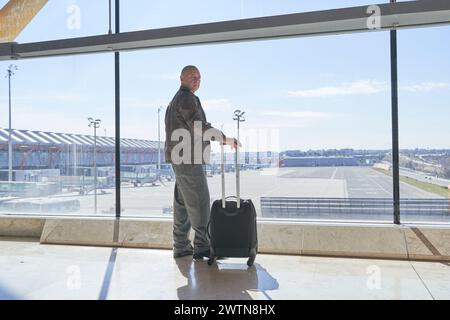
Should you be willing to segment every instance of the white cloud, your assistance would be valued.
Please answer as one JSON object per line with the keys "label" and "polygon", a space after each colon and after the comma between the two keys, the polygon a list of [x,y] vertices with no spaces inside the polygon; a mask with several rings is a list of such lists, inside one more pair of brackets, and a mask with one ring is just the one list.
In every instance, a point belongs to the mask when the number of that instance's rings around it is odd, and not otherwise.
{"label": "white cloud", "polygon": [[37,102],[35,101],[44,102],[79,102],[83,100],[83,97],[80,95],[62,94],[58,94],[36,95],[24,95],[16,94],[12,96],[12,100],[23,102]]}
{"label": "white cloud", "polygon": [[177,73],[165,73],[160,75],[160,78],[166,80],[179,80],[180,75]]}
{"label": "white cloud", "polygon": [[384,91],[388,89],[386,82],[382,82],[369,80],[359,80],[349,83],[344,83],[338,86],[333,86],[321,87],[313,89],[293,91],[288,91],[288,95],[292,97],[318,97],[340,95],[374,94]]}
{"label": "white cloud", "polygon": [[[313,89],[292,91],[288,91],[288,95],[291,97],[321,97],[328,96],[349,95],[370,94],[374,94],[390,90],[390,84],[382,81],[366,80],[359,80],[349,83],[343,83],[337,86],[331,86],[321,87]],[[429,92],[438,89],[450,88],[450,83],[444,82],[433,82],[429,81],[413,84],[400,86],[398,90],[412,92]]]}
{"label": "white cloud", "polygon": [[[127,98],[123,103],[123,108],[149,109],[153,109],[157,110],[158,106],[163,106],[164,111],[170,102],[172,98],[166,98],[147,100],[140,98]],[[202,100],[202,106],[206,111],[217,110],[225,110],[232,109],[233,105],[229,99],[222,98],[218,99],[212,99]]]}
{"label": "white cloud", "polygon": [[322,112],[307,111],[291,112],[271,111],[273,112],[264,112],[263,115],[268,116],[274,116],[290,118],[299,118],[307,120],[311,120],[322,119],[330,118],[334,116],[334,114]]}
{"label": "white cloud", "polygon": [[408,85],[400,87],[400,90],[412,92],[429,92],[435,89],[439,89],[448,88],[450,87],[450,83],[440,82],[421,82],[423,83]]}
{"label": "white cloud", "polygon": [[234,107],[229,99],[221,98],[219,99],[213,99],[203,100],[202,103],[203,108],[208,111],[215,110],[226,110],[231,109]]}
{"label": "white cloud", "polygon": [[153,109],[157,110],[159,106],[163,107],[164,113],[166,107],[169,103],[171,99],[144,100],[146,99],[136,98],[127,98],[123,103],[121,108],[128,109],[134,108],[139,109],[146,109],[150,110]]}
{"label": "white cloud", "polygon": [[249,119],[248,123],[243,126],[247,128],[268,130],[271,129],[303,128],[309,127],[308,128],[314,127],[321,123],[330,119],[342,116],[341,114],[332,113],[309,111],[269,111],[261,113],[262,117],[255,119]]}

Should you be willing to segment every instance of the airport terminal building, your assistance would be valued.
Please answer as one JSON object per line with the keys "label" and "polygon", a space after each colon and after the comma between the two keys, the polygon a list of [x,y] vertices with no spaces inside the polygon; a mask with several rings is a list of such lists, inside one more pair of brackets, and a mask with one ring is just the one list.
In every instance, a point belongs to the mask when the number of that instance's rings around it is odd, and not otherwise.
{"label": "airport terminal building", "polygon": [[[96,150],[96,163],[97,167],[113,168],[115,161],[115,142],[114,137],[94,136],[66,133],[61,133],[25,130],[15,130],[11,132],[13,158],[12,169],[18,171],[26,171],[44,169],[49,170],[58,169],[61,175],[91,175],[94,162],[94,146]],[[125,166],[132,165],[146,165],[158,163],[158,142],[149,140],[121,138],[121,164]],[[8,145],[9,133],[7,129],[0,128],[0,180],[7,180],[8,160]],[[161,151],[161,162],[164,162],[164,155]],[[12,180],[23,180],[18,177]]]}

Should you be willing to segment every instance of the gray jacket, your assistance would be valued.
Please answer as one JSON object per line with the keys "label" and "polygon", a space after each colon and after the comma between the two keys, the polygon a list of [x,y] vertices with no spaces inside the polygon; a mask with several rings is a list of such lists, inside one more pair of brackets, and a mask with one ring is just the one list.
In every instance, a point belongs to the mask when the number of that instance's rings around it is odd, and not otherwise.
{"label": "gray jacket", "polygon": [[[214,128],[207,120],[199,98],[190,91],[187,87],[181,86],[170,103],[166,110],[165,119],[165,130],[166,134],[165,145],[165,156],[166,162],[179,164],[180,158],[184,158],[183,163],[192,164],[207,164],[210,160],[210,141],[214,141],[221,138],[225,141],[226,137],[220,130]],[[185,133],[189,132],[190,139],[181,138],[179,133],[184,131]],[[174,150],[174,156],[180,157],[177,159],[173,159],[172,154]],[[194,131],[194,122],[197,129]],[[203,134],[208,130],[207,135]],[[186,129],[181,131],[176,129]]]}

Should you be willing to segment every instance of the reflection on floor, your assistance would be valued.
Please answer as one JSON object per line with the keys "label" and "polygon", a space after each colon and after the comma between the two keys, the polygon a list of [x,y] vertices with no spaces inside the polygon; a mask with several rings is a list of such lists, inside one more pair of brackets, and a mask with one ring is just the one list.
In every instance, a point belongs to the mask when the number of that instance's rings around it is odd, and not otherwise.
{"label": "reflection on floor", "polygon": [[275,299],[450,299],[450,264],[440,263],[338,258],[274,255],[258,254],[254,267],[247,268],[245,259],[225,259],[210,267],[203,261],[192,261],[192,257],[173,259],[171,250],[159,250],[49,245],[42,245],[37,242],[20,239],[0,238],[0,299]]}

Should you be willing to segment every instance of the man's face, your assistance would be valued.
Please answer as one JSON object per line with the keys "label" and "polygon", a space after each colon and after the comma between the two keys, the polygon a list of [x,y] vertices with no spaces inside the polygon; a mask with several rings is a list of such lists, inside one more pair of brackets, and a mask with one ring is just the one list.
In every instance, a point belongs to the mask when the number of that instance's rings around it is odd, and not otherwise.
{"label": "man's face", "polygon": [[183,76],[182,76],[181,80],[183,84],[184,85],[189,88],[192,92],[194,92],[198,90],[200,86],[201,76],[199,72],[200,71],[192,71],[190,72],[189,72]]}

